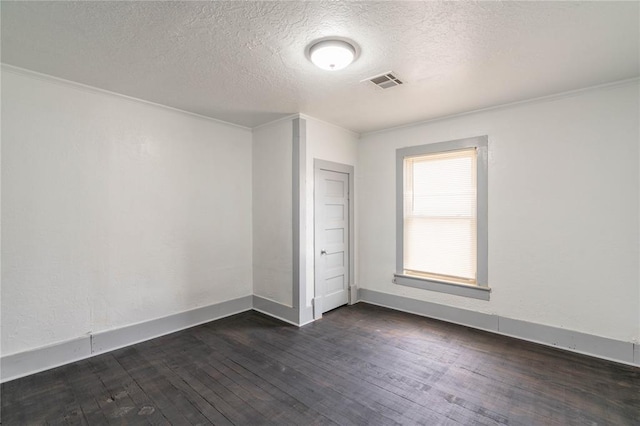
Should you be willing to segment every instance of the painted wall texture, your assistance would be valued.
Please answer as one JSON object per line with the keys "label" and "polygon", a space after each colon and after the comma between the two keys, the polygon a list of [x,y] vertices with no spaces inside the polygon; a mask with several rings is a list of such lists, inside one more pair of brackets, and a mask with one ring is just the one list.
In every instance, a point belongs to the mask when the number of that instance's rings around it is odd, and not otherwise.
{"label": "painted wall texture", "polygon": [[54,80],[2,70],[2,355],[6,355],[82,336],[252,294],[251,149],[252,136],[250,130]]}
{"label": "painted wall texture", "polygon": [[[253,294],[292,306],[292,120],[283,120],[250,130],[32,74],[2,72],[2,356]],[[638,82],[570,94],[361,136],[306,116],[306,263],[307,307],[313,295],[313,158],[356,166],[356,285],[368,289],[626,341],[640,342],[640,179],[639,88]],[[395,267],[395,149],[480,135],[489,135],[489,284],[493,291],[489,302],[394,285],[391,281]]]}
{"label": "painted wall texture", "polygon": [[[531,102],[362,136],[359,144],[358,168],[359,286],[368,289],[626,341],[640,342],[639,229],[639,86],[635,82],[606,88],[594,89],[550,99]],[[394,285],[391,281],[395,266],[395,149],[403,147],[446,141],[479,135],[489,135],[489,286],[493,289],[489,302]]]}
{"label": "painted wall texture", "polygon": [[254,130],[253,135],[253,286],[254,294],[291,307],[293,300],[293,262],[292,199],[292,143],[293,133],[292,120],[287,119],[263,126]]}

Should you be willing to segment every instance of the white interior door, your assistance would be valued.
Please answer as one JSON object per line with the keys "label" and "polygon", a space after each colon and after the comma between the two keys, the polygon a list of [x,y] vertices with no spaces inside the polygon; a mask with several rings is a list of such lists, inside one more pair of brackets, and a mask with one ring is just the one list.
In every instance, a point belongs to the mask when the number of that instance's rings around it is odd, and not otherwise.
{"label": "white interior door", "polygon": [[314,214],[315,222],[315,257],[316,307],[320,303],[319,311],[323,313],[348,303],[349,281],[349,182],[349,174],[326,170],[319,170],[315,184],[315,210]]}

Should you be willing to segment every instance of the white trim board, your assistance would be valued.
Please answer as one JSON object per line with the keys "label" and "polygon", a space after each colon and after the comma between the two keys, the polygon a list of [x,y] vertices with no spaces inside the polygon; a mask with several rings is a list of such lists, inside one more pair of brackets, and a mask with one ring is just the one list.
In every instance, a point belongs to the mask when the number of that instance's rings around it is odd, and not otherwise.
{"label": "white trim board", "polygon": [[27,351],[4,356],[0,360],[0,381],[2,383],[78,361],[93,356],[91,349],[91,336],[87,335],[78,338],[42,347]]}
{"label": "white trim board", "polygon": [[123,99],[134,102],[140,103],[190,116],[212,122],[231,127],[245,130],[251,132],[253,128],[242,125],[218,119],[193,112],[131,96],[115,92],[66,79],[11,65],[4,63],[0,63],[0,68],[2,72],[9,72],[18,75],[22,75],[57,84],[69,87],[74,89],[96,94],[103,94]]}
{"label": "white trim board", "polygon": [[295,118],[292,122],[292,201],[292,266],[293,271],[292,290],[293,299],[292,305],[296,312],[295,324],[302,322],[302,317],[308,318],[310,309],[306,308],[306,294],[307,290],[306,277],[306,221],[307,217],[306,206],[306,156],[307,146],[306,137],[307,133],[306,126],[306,120],[301,118]]}
{"label": "white trim board", "polygon": [[427,124],[485,112],[496,111],[522,105],[553,101],[578,95],[587,92],[617,87],[635,83],[640,81],[640,77],[632,77],[632,78],[620,80],[582,88],[531,98],[475,109],[447,115],[435,117],[406,124],[360,133],[361,138],[371,135],[422,126]]}
{"label": "white trim board", "polygon": [[297,309],[257,295],[253,295],[253,310],[257,311],[285,322],[299,327],[298,311]]}
{"label": "white trim board", "polygon": [[640,345],[636,344],[560,328],[507,318],[448,306],[360,288],[358,292],[359,301],[466,326],[566,350],[603,359],[633,366],[640,367]]}
{"label": "white trim board", "polygon": [[246,296],[151,320],[119,328],[87,335],[74,339],[27,351],[4,356],[0,360],[0,382],[5,382],[43,371],[148,340],[185,329],[246,311],[251,310],[253,306],[253,296]]}
{"label": "white trim board", "polygon": [[307,119],[309,121],[313,121],[341,130],[351,133],[351,135],[357,138],[360,138],[360,133],[350,129],[343,127],[340,125],[323,120],[303,113],[296,114],[300,118]]}
{"label": "white trim board", "polygon": [[251,128],[252,132],[253,131],[279,123],[285,121],[293,120],[298,119],[303,119],[313,121],[339,129],[350,133],[354,136],[358,138],[360,137],[360,133],[354,131],[336,124],[325,121],[306,114],[300,113],[292,113],[284,116],[262,124],[257,125]]}
{"label": "white trim board", "polygon": [[[247,296],[120,328],[92,334],[23,352],[7,355],[0,358],[1,371],[0,382],[5,382],[54,368],[195,326],[250,310],[254,310],[298,327],[314,320],[298,324],[298,312],[293,308],[259,296]],[[634,366],[640,366],[640,345],[562,329],[416,300],[366,289],[358,289],[359,301],[488,331]]]}
{"label": "white trim board", "polygon": [[[349,231],[347,236],[348,242],[349,283],[348,290],[348,304],[351,305],[357,302],[357,294],[353,290],[355,286],[355,196],[355,166],[346,164],[315,158],[313,159],[314,183],[314,192],[313,196],[314,214],[314,233],[317,236],[321,229],[316,228],[318,223],[315,215],[318,209],[316,204],[318,200],[315,193],[317,186],[320,181],[320,172],[323,170],[341,173],[348,175],[348,213],[349,217],[348,224]],[[318,283],[317,268],[314,277],[314,293],[312,315],[314,320],[322,318],[323,310],[322,306],[323,298]],[[320,260],[319,248],[317,245],[317,238],[314,242],[314,253],[312,256],[315,266]]]}

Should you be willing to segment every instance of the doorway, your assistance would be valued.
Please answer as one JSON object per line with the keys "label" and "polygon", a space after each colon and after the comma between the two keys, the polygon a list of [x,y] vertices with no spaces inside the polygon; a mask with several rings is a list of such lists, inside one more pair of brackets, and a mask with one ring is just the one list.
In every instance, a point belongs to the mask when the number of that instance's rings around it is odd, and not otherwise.
{"label": "doorway", "polygon": [[355,302],[355,297],[350,293],[355,290],[353,283],[353,167],[341,164],[319,160],[315,160],[314,175],[314,223],[315,281],[314,318],[320,318],[323,313],[349,303]]}

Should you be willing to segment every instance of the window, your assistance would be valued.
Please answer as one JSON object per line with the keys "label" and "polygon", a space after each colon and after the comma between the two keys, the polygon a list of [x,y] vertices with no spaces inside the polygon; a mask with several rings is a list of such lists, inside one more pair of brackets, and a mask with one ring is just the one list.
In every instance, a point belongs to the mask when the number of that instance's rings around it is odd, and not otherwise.
{"label": "window", "polygon": [[397,150],[397,165],[398,193],[397,200],[398,220],[397,267],[394,283],[488,300],[487,271],[487,136],[479,137],[407,148]]}

